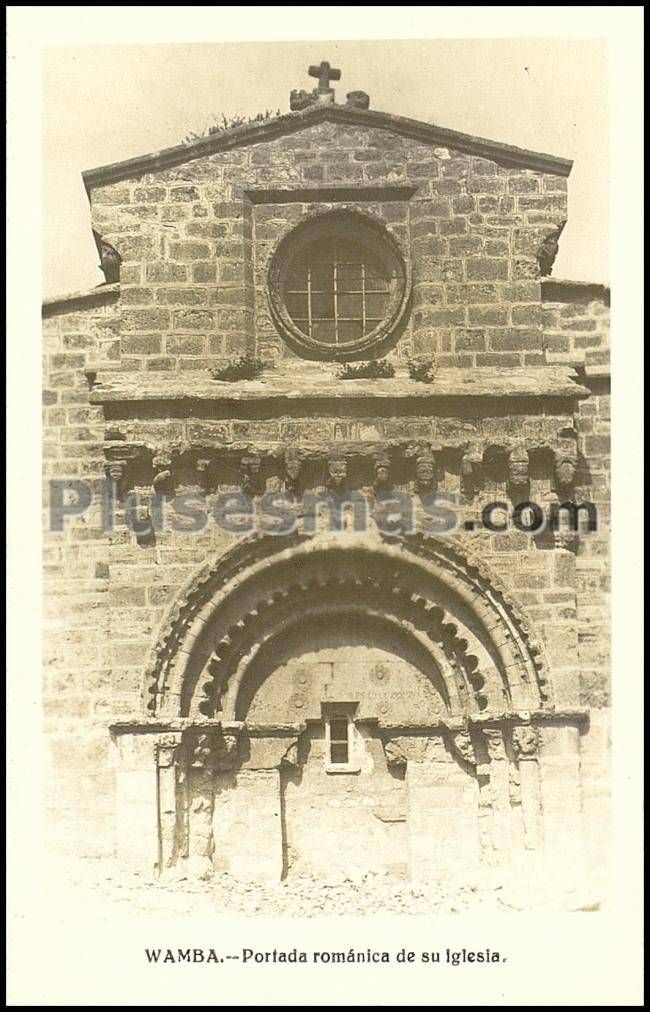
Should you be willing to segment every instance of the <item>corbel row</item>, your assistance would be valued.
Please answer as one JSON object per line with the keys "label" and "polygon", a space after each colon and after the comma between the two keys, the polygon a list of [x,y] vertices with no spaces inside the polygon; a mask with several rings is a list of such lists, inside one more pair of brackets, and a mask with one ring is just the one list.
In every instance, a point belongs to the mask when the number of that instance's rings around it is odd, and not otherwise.
{"label": "corbel row", "polygon": [[[382,446],[374,444],[339,444],[330,449],[293,446],[259,450],[249,448],[238,451],[224,449],[206,450],[199,454],[148,450],[143,444],[113,444],[106,447],[106,474],[115,484],[120,498],[133,488],[148,488],[152,495],[173,496],[180,489],[198,488],[207,494],[223,489],[237,489],[252,497],[279,491],[298,496],[310,489],[340,493],[354,489],[371,489],[376,493],[388,493],[399,488],[424,496],[435,491],[445,470],[458,469],[462,494],[470,500],[479,493],[488,475],[505,481],[513,501],[524,501],[530,485],[531,452],[524,443],[482,446],[478,444],[448,447],[421,442]],[[552,449],[552,491],[565,498],[574,487],[578,466],[577,439],[563,436]]]}

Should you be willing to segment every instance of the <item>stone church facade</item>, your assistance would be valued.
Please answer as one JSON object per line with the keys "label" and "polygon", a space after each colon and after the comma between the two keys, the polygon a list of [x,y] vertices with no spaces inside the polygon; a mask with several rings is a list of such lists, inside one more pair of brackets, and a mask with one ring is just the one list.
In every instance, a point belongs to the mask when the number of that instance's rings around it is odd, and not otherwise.
{"label": "stone church facade", "polygon": [[[554,279],[550,274],[567,213],[568,161],[372,110],[363,92],[337,104],[325,64],[315,91],[291,93],[291,112],[83,174],[106,284],[44,305],[44,478],[90,486],[93,502],[45,537],[46,623],[44,706],[50,765],[48,800],[54,844],[82,856],[116,856],[128,867],[275,880],[337,868],[424,880],[482,867],[590,870],[604,863],[608,848],[608,532],[609,445],[608,290]],[[152,523],[156,502],[192,494],[215,515],[240,491],[256,513],[272,492],[296,502],[294,530],[211,522],[196,530]],[[554,503],[594,502],[599,530],[495,531],[475,522],[487,503],[501,502],[504,513],[529,500],[549,516]],[[369,505],[365,525],[307,523],[304,496],[351,498],[355,492]],[[425,505],[434,492],[457,502],[461,528],[447,535],[433,524]],[[383,499],[398,492],[414,501],[414,522],[379,523]],[[116,510],[108,530],[104,515],[108,488]],[[366,367],[390,361],[393,375]]]}

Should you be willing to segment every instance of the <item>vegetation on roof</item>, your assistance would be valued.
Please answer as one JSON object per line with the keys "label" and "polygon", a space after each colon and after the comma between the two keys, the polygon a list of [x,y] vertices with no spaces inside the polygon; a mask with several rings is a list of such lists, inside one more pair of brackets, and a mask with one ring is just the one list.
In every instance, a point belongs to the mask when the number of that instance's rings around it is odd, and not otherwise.
{"label": "vegetation on roof", "polygon": [[201,132],[191,132],[185,136],[183,143],[188,144],[200,139],[228,130],[254,123],[262,123],[280,116],[281,110],[267,110],[252,116],[244,116],[237,114],[229,116],[222,113],[219,117],[214,116],[212,122],[207,124]]}
{"label": "vegetation on roof", "polygon": [[436,375],[438,365],[436,356],[434,354],[429,356],[422,356],[409,359],[408,364],[409,375],[410,379],[419,382],[432,383]]}
{"label": "vegetation on roof", "polygon": [[251,380],[255,378],[262,372],[265,367],[265,362],[248,353],[235,359],[230,360],[221,366],[211,370],[210,371],[212,378],[220,381],[233,382],[240,380]]}
{"label": "vegetation on roof", "polygon": [[395,369],[391,362],[384,359],[364,361],[357,364],[346,363],[340,366],[337,374],[337,378],[342,380],[363,379],[379,379],[390,378],[395,375]]}

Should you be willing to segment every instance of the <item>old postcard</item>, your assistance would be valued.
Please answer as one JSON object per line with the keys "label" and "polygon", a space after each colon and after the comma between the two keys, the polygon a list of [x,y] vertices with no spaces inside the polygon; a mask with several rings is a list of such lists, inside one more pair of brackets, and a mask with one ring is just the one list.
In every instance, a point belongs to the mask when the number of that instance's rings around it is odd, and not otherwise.
{"label": "old postcard", "polygon": [[[623,809],[631,833],[621,841],[611,740],[618,715],[630,720],[617,762],[637,763],[641,671],[637,654],[612,679],[610,306],[636,305],[610,272],[611,120],[623,114],[609,77],[620,73],[612,31],[575,33],[559,8],[533,8],[529,31],[494,38],[437,32],[431,8],[404,8],[429,24],[407,38],[340,35],[354,8],[330,8],[329,34],[307,41],[220,33],[214,8],[207,8],[210,33],[160,39],[153,23],[182,25],[182,8],[136,8],[137,35],[103,36],[102,19],[128,21],[130,7],[89,8],[94,37],[62,33],[51,27],[37,53],[42,78],[42,366],[21,379],[43,393],[40,457],[43,475],[41,663],[25,677],[42,705],[42,730],[13,713],[12,735],[31,738],[34,771],[10,757],[10,796],[38,797],[38,829],[14,839],[13,1004],[637,1004],[640,934],[619,865],[637,870],[638,796],[628,793]],[[615,366],[630,378],[628,410],[638,392],[640,335],[633,324],[612,329]],[[29,935],[47,946],[42,977],[27,973]],[[12,10],[16,49],[39,15]],[[40,604],[18,581],[18,599],[33,621]],[[556,35],[536,34],[537,12],[558,21]],[[276,32],[294,17],[288,8],[250,8],[277,17]],[[626,446],[613,461],[619,481],[627,481]],[[10,628],[14,660],[29,629]],[[631,33],[640,22],[636,7],[624,9]],[[501,8],[459,8],[500,18]],[[35,872],[22,845],[39,849]],[[12,526],[14,549],[29,535]],[[627,594],[641,590],[630,568]],[[615,927],[626,909],[627,938]]]}

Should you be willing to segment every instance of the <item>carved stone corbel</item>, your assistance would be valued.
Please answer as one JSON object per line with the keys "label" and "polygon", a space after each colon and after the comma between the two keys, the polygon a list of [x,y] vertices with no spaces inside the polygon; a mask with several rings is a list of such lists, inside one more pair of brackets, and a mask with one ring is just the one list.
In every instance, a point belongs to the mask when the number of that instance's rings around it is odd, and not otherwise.
{"label": "carved stone corbel", "polygon": [[346,486],[348,475],[348,463],[346,457],[340,454],[334,453],[327,459],[327,478],[326,482],[328,490],[338,493],[342,492]]}
{"label": "carved stone corbel", "polygon": [[155,495],[160,496],[168,496],[174,494],[174,486],[171,457],[167,454],[159,453],[153,457],[152,464],[154,475],[152,481],[152,488]]}
{"label": "carved stone corbel", "polygon": [[511,489],[517,492],[527,489],[529,485],[529,455],[527,450],[523,446],[519,446],[512,449],[508,456],[508,483]]}
{"label": "carved stone corbel", "polygon": [[482,472],[482,455],[478,449],[474,447],[468,447],[463,454],[460,464],[460,472],[461,488],[467,497],[472,498],[481,485],[483,477]]}
{"label": "carved stone corbel", "polygon": [[105,465],[105,472],[108,478],[114,483],[118,497],[122,497],[126,489],[127,464],[127,460],[123,459],[115,459],[108,461]]}
{"label": "carved stone corbel", "polygon": [[285,491],[297,497],[302,493],[303,489],[302,473],[303,463],[303,456],[300,450],[294,447],[287,447],[284,453],[285,485]]}
{"label": "carved stone corbel", "polygon": [[251,496],[262,494],[264,491],[264,484],[261,473],[262,461],[261,454],[253,452],[242,456],[240,464],[240,477],[241,489],[244,494]]}
{"label": "carved stone corbel", "polygon": [[375,455],[374,461],[373,488],[376,493],[380,492],[383,493],[390,492],[393,488],[393,483],[391,479],[391,462],[387,453],[379,453]]}
{"label": "carved stone corbel", "polygon": [[198,482],[205,492],[209,492],[212,482],[212,461],[207,458],[200,458],[196,460],[196,469]]}
{"label": "carved stone corbel", "polygon": [[100,259],[100,268],[104,274],[105,284],[112,284],[120,282],[120,275],[122,258],[118,251],[109,243],[95,230],[93,230],[93,235]]}
{"label": "carved stone corbel", "polygon": [[437,469],[434,454],[430,448],[423,448],[418,450],[415,456],[415,489],[418,494],[423,495],[434,492],[436,488]]}
{"label": "carved stone corbel", "polygon": [[571,489],[574,483],[577,469],[578,457],[578,452],[575,440],[566,439],[561,441],[559,446],[554,450],[554,473],[555,487],[564,493]]}

